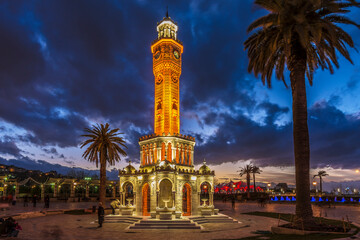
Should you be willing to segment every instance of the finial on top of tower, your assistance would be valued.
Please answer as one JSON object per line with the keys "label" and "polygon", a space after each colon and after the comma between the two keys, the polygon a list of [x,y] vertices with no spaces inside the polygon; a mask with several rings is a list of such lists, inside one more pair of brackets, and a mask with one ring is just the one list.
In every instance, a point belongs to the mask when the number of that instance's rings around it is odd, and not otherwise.
{"label": "finial on top of tower", "polygon": [[168,9],[168,5],[167,7],[166,14],[166,18],[169,18]]}
{"label": "finial on top of tower", "polygon": [[203,164],[206,165],[206,161],[204,157]]}
{"label": "finial on top of tower", "polygon": [[130,159],[128,162],[130,166],[132,161]]}

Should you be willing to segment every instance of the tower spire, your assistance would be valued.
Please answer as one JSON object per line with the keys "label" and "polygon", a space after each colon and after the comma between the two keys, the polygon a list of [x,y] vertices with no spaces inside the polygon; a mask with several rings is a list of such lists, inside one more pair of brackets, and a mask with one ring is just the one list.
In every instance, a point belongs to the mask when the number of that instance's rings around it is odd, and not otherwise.
{"label": "tower spire", "polygon": [[168,5],[167,7],[166,14],[166,18],[169,18],[168,11]]}

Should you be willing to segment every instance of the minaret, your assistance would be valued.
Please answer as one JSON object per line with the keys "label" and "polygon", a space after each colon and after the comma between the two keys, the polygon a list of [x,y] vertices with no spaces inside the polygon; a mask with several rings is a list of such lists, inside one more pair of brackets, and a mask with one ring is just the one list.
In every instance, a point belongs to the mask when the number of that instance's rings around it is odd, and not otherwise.
{"label": "minaret", "polygon": [[159,135],[178,134],[180,133],[180,109],[179,105],[180,101],[179,96],[179,83],[181,72],[181,55],[183,52],[183,47],[181,42],[177,38],[178,25],[169,17],[167,12],[162,21],[157,24],[158,38],[151,44],[151,49],[153,56],[153,71],[155,82],[154,116],[154,134]]}

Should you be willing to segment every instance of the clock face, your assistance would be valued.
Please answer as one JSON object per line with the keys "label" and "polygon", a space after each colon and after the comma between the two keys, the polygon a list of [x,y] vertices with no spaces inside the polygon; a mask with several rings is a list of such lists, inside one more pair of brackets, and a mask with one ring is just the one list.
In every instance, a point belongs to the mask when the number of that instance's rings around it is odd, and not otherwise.
{"label": "clock face", "polygon": [[157,52],[156,53],[154,57],[156,58],[154,59],[158,59],[160,56],[160,51],[159,51]]}
{"label": "clock face", "polygon": [[179,59],[180,55],[178,51],[174,50],[176,51],[173,52],[176,59]]}
{"label": "clock face", "polygon": [[156,84],[159,84],[157,85],[161,84],[162,80],[163,82],[163,78],[161,76],[158,76],[157,80],[156,78]]}

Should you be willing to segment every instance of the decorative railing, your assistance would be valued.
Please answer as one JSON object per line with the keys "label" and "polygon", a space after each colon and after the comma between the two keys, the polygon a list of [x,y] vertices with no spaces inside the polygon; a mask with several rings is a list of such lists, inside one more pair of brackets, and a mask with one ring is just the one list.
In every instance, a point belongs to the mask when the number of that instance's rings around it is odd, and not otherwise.
{"label": "decorative railing", "polygon": [[171,134],[170,133],[168,134],[163,133],[162,135],[158,135],[154,133],[150,135],[146,135],[139,138],[139,141],[142,141],[158,137],[176,137],[181,138],[186,140],[195,141],[195,137],[193,137],[189,135],[184,135],[179,133]]}

